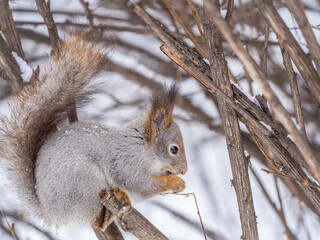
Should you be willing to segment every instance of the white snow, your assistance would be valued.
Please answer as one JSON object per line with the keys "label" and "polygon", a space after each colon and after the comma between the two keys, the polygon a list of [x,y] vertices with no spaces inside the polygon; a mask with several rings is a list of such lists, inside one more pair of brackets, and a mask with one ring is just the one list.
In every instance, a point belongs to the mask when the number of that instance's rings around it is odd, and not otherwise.
{"label": "white snow", "polygon": [[6,39],[2,31],[0,29],[0,33],[4,40],[6,40]]}
{"label": "white snow", "polygon": [[21,71],[21,76],[24,82],[29,82],[33,73],[33,69],[26,63],[26,61],[21,58],[17,53],[13,51],[12,54],[19,66]]}

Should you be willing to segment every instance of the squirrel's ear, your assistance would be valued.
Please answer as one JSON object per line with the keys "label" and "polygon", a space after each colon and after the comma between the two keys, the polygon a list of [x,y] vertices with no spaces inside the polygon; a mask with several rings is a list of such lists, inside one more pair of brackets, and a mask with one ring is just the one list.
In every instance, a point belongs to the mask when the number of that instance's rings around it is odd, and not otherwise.
{"label": "squirrel's ear", "polygon": [[178,89],[177,84],[174,84],[170,87],[164,87],[160,90],[156,92],[153,96],[151,100],[151,108],[147,116],[145,124],[145,137],[150,143],[156,138],[164,131],[170,127],[173,121],[172,114],[177,93]]}

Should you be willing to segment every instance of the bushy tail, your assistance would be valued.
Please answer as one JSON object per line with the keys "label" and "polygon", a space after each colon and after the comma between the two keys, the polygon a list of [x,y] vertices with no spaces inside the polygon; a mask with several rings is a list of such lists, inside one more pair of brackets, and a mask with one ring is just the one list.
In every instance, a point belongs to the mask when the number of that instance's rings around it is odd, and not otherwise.
{"label": "bushy tail", "polygon": [[11,178],[12,186],[17,194],[26,215],[41,216],[35,188],[35,177],[34,173],[35,161],[38,151],[44,142],[56,129],[56,125],[67,118],[66,112],[75,104],[87,99],[94,90],[94,85],[91,80],[96,75],[105,67],[106,60],[103,54],[104,48],[96,43],[87,41],[80,35],[69,36],[66,41],[59,44],[57,53],[50,57],[47,62],[40,67],[38,75],[34,73],[34,78],[15,96],[10,100],[9,104],[11,112],[11,117],[2,117],[0,128],[0,157],[9,161],[10,167],[9,177]]}

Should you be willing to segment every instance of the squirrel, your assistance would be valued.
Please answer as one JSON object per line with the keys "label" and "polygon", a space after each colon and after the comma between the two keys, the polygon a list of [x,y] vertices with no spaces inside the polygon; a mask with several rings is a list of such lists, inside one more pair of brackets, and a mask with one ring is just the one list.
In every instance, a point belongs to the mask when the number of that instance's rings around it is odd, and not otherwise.
{"label": "squirrel", "polygon": [[133,202],[142,200],[163,192],[181,192],[185,187],[184,181],[177,175],[186,173],[187,165],[182,135],[179,127],[174,120],[172,114],[177,93],[177,86],[165,87],[152,96],[150,109],[145,115],[132,120],[120,128],[111,127],[98,123],[80,121],[64,125],[68,117],[67,113],[75,105],[88,101],[97,88],[93,80],[105,67],[107,60],[103,53],[104,47],[95,42],[87,40],[84,36],[75,34],[58,43],[57,51],[53,52],[33,75],[29,83],[19,92],[9,100],[10,116],[2,116],[0,127],[0,156],[9,166],[8,173],[12,187],[20,203],[23,216],[28,219],[38,219],[48,226],[58,226],[73,223],[91,223],[103,207],[100,202],[99,191],[117,188],[126,193]]}

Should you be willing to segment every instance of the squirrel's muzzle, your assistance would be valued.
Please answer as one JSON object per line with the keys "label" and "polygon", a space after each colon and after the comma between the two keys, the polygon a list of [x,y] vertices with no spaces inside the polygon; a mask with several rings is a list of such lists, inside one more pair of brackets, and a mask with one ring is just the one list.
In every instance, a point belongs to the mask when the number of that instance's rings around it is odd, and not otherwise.
{"label": "squirrel's muzzle", "polygon": [[187,163],[183,163],[181,164],[175,165],[173,166],[171,165],[167,167],[162,171],[162,175],[166,176],[171,175],[178,175],[182,174],[182,175],[186,173],[187,171]]}

